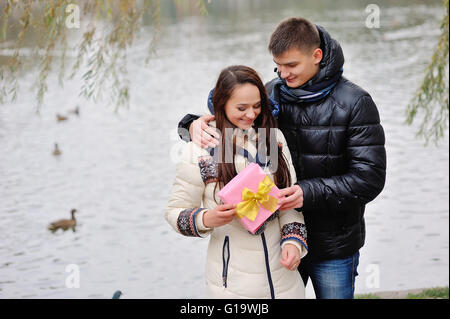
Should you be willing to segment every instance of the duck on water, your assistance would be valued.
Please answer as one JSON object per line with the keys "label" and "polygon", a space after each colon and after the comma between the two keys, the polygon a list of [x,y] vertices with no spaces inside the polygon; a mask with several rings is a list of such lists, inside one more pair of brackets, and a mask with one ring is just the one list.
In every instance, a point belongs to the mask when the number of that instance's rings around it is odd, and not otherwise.
{"label": "duck on water", "polygon": [[72,209],[71,212],[71,219],[63,219],[50,223],[49,227],[47,228],[53,232],[57,231],[59,229],[63,229],[64,231],[70,228],[72,228],[73,231],[75,231],[76,222],[75,215],[75,214],[77,211],[76,209]]}

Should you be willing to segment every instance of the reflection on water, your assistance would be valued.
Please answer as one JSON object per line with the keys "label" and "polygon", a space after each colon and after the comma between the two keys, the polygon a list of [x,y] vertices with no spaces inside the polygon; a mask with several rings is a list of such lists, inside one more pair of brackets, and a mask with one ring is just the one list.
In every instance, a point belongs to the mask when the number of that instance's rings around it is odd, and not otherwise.
{"label": "reflection on water", "polygon": [[[40,115],[34,113],[35,95],[30,89],[35,73],[29,72],[21,77],[21,91],[16,104],[0,106],[0,298],[110,298],[118,288],[125,293],[121,298],[197,298],[203,295],[203,278],[207,240],[179,237],[165,222],[163,214],[175,172],[174,158],[181,144],[175,130],[177,122],[187,112],[206,113],[206,98],[221,69],[232,64],[245,64],[257,69],[266,82],[273,77],[273,62],[266,48],[270,34],[281,19],[294,15],[302,15],[325,27],[341,42],[346,58],[344,75],[369,91],[378,105],[387,137],[388,171],[385,191],[366,208],[367,238],[361,256],[356,287],[357,292],[425,287],[448,284],[448,203],[449,197],[448,138],[439,146],[424,147],[414,136],[418,126],[404,126],[406,104],[419,84],[439,34],[438,22],[442,14],[439,0],[426,7],[419,2],[401,1],[381,1],[381,29],[367,29],[364,24],[366,14],[359,1],[317,1],[306,4],[293,1],[227,1],[213,1],[208,17],[201,17],[186,9],[176,7],[172,1],[162,1],[163,16],[158,50],[147,69],[142,64],[148,43],[140,40],[130,51],[131,107],[113,114],[113,106],[88,103],[78,98],[79,81],[67,82],[62,90],[57,84],[57,74],[51,75],[48,94]],[[67,217],[71,208],[78,209],[76,232],[51,232],[46,228],[51,221]],[[71,264],[79,265],[80,288],[66,288],[66,267]],[[379,287],[372,287],[369,278],[373,264],[379,268]],[[59,157],[52,154],[55,142],[62,153]],[[313,297],[312,287],[308,286],[306,296]],[[68,118],[57,122],[56,113]],[[79,115],[71,113],[79,104]]]}

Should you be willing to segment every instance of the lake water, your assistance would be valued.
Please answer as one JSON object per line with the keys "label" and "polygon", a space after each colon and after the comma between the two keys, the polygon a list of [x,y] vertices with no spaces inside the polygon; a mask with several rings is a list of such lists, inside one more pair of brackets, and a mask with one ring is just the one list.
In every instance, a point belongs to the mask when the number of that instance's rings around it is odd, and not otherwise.
{"label": "lake water", "polygon": [[[173,156],[182,144],[176,133],[177,123],[185,113],[205,113],[207,94],[214,84],[221,69],[232,64],[244,64],[256,68],[265,82],[274,77],[272,59],[266,48],[271,33],[281,20],[290,16],[304,16],[325,27],[342,45],[346,59],[344,75],[370,92],[378,107],[386,135],[388,166],[386,185],[381,195],[366,207],[367,238],[361,254],[356,285],[356,293],[449,285],[449,152],[448,133],[438,146],[425,147],[423,141],[414,137],[419,125],[405,126],[405,108],[419,84],[439,36],[439,21],[444,13],[438,0],[426,6],[417,1],[378,1],[381,11],[381,28],[367,29],[365,6],[359,1],[312,1],[307,4],[297,1],[230,1],[226,3],[213,0],[207,17],[179,10],[168,1],[163,2],[162,22],[157,49],[147,68],[143,64],[151,30],[150,26],[145,27],[140,39],[129,51],[128,73],[131,90],[130,109],[123,108],[114,114],[114,107],[106,102],[92,103],[79,98],[80,81],[66,81],[63,89],[57,85],[57,70],[49,76],[49,90],[39,116],[35,113],[36,95],[31,89],[37,71],[30,71],[21,75],[19,97],[15,104],[0,105],[0,298],[110,298],[116,289],[122,290],[125,298],[202,298],[204,286],[204,268],[207,240],[183,237],[175,233],[165,221],[164,212],[175,172]],[[78,225],[75,231],[50,233],[46,226],[53,220],[70,217],[71,208],[77,208]],[[66,279],[74,274],[69,265],[78,265],[80,288],[67,288]],[[80,116],[71,115],[67,121],[56,122],[55,113],[67,114],[76,104],[80,104]],[[56,141],[63,154],[57,159],[51,154]],[[0,55],[8,55],[8,44],[0,46]],[[315,297],[310,283],[307,288],[307,298]]]}

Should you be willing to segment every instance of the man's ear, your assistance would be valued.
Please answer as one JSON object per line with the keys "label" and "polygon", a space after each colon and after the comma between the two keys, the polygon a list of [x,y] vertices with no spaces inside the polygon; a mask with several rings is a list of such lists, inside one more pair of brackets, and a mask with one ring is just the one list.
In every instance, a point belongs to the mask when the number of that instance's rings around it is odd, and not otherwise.
{"label": "man's ear", "polygon": [[323,57],[323,53],[321,49],[319,48],[318,48],[314,50],[313,54],[314,62],[315,64],[319,64],[321,61]]}

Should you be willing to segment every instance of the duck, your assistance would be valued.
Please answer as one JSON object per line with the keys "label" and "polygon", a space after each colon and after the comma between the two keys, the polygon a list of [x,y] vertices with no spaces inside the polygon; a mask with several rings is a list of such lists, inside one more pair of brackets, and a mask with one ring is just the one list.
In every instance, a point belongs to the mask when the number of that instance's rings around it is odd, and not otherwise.
{"label": "duck", "polygon": [[47,228],[53,232],[54,232],[59,229],[67,230],[68,228],[72,228],[74,231],[74,229],[76,225],[76,220],[74,215],[77,211],[76,209],[72,209],[71,212],[71,219],[63,219],[50,223],[49,227]]}
{"label": "duck", "polygon": [[68,118],[67,116],[59,115],[61,114],[56,114],[57,121],[64,121],[68,119]]}
{"label": "duck", "polygon": [[76,107],[68,112],[75,114],[79,116],[79,107],[77,104]]}
{"label": "duck", "polygon": [[117,290],[113,295],[112,299],[120,299],[120,297],[123,293],[119,290]]}
{"label": "duck", "polygon": [[54,143],[54,147],[53,154],[54,156],[58,156],[61,155],[61,152],[59,148],[57,143]]}

